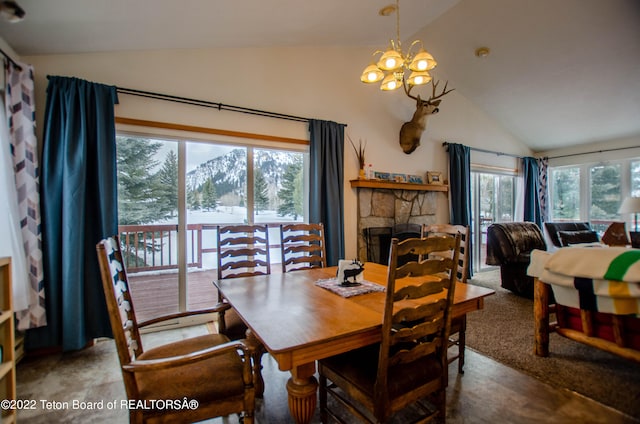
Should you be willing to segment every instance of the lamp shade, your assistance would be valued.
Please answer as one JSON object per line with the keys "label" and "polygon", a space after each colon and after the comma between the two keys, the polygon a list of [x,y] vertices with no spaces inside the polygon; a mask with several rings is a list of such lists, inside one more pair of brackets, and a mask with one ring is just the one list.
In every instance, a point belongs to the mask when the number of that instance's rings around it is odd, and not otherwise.
{"label": "lamp shade", "polygon": [[381,84],[380,89],[384,91],[389,91],[397,89],[402,86],[402,79],[398,79],[394,73],[391,73],[385,77]]}
{"label": "lamp shade", "polygon": [[433,56],[423,49],[421,49],[416,55],[411,62],[408,68],[413,71],[426,71],[434,69],[437,65],[436,61],[434,60]]}
{"label": "lamp shade", "polygon": [[377,65],[381,70],[390,71],[396,70],[402,67],[404,63],[403,57],[399,52],[392,48],[383,53],[378,62]]}
{"label": "lamp shade", "polygon": [[640,213],[640,197],[626,197],[622,203],[617,213]]}
{"label": "lamp shade", "polygon": [[431,75],[427,72],[426,71],[422,72],[419,72],[415,71],[417,72],[412,72],[410,76],[407,81],[410,85],[420,85],[429,83],[432,79]]}
{"label": "lamp shade", "polygon": [[375,64],[371,64],[364,70],[361,76],[361,81],[365,83],[374,83],[379,81],[384,78],[384,74]]}

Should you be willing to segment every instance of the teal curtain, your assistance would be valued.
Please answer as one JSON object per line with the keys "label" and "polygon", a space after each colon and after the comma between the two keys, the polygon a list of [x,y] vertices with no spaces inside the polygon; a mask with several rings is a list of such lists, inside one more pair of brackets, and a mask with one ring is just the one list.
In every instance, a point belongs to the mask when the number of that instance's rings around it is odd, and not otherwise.
{"label": "teal curtain", "polygon": [[523,166],[524,188],[524,221],[532,222],[538,225],[538,227],[542,228],[542,215],[539,197],[540,186],[539,183],[539,168],[537,159],[532,157],[522,157]]}
{"label": "teal curtain", "polygon": [[103,238],[117,233],[117,192],[114,105],[118,102],[116,88],[69,77],[49,76],[44,123],[41,190],[42,208],[44,283],[46,294],[47,326],[27,331],[26,348],[31,349],[60,347],[65,351],[83,348],[95,337],[112,336],[100,276],[95,246]]}
{"label": "teal curtain", "polygon": [[[453,225],[462,225],[471,227],[471,177],[470,152],[470,147],[460,144],[452,143],[448,143],[447,146],[449,158],[449,190],[451,202],[450,223]],[[469,265],[468,274],[469,278],[473,276],[473,255],[469,255]],[[467,248],[471,252],[473,251],[472,240],[472,236],[467,242]]]}
{"label": "teal curtain", "polygon": [[325,228],[327,264],[331,266],[337,265],[339,259],[344,259],[345,252],[344,233],[344,192],[343,179],[344,169],[343,165],[344,139],[344,125],[328,121],[310,120],[310,167],[309,220],[313,223],[323,223]]}

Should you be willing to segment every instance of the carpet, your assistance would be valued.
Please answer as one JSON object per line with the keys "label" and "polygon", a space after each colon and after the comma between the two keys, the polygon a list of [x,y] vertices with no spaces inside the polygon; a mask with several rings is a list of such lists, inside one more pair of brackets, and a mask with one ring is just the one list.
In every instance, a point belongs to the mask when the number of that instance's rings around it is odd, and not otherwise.
{"label": "carpet", "polygon": [[467,347],[538,379],[553,386],[565,388],[597,401],[636,418],[640,418],[640,364],[616,356],[568,339],[554,333],[550,334],[550,356],[545,358],[534,355],[534,334],[533,301],[518,296],[500,286],[499,269],[490,272],[477,273],[468,283],[495,289],[497,294],[485,298],[485,309],[468,314],[468,323],[466,337]]}

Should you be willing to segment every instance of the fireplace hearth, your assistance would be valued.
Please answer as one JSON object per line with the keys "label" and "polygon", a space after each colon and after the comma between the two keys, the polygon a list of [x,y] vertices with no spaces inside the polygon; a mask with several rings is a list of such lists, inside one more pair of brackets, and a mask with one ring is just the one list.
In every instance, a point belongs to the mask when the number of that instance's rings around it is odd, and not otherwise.
{"label": "fireplace hearth", "polygon": [[363,260],[387,264],[391,237],[395,234],[399,238],[406,238],[410,236],[420,235],[420,229],[423,224],[434,224],[438,192],[414,190],[366,188],[360,187],[358,191],[358,257]]}

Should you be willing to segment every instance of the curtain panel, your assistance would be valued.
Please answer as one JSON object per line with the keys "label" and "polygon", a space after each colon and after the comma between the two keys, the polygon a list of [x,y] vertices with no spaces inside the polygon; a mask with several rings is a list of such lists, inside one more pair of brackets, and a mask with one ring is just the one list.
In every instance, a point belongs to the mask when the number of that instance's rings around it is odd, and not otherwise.
{"label": "curtain panel", "polygon": [[344,231],[344,125],[328,121],[310,120],[310,167],[309,220],[313,223],[323,223],[325,228],[327,263],[330,267],[338,264],[339,259],[344,259],[345,252]]}
{"label": "curtain panel", "polygon": [[5,108],[11,148],[18,206],[18,214],[21,231],[21,240],[25,253],[26,268],[21,269],[28,277],[28,282],[24,289],[20,288],[15,294],[24,292],[24,296],[14,296],[14,307],[16,311],[17,329],[22,330],[46,325],[45,303],[43,285],[43,269],[41,245],[41,219],[40,210],[38,149],[35,126],[34,70],[32,66],[24,64],[19,68],[9,61],[5,67]]}
{"label": "curtain panel", "polygon": [[532,222],[536,224],[542,229],[542,217],[539,196],[540,189],[539,184],[539,171],[537,159],[532,157],[522,157],[524,186],[524,221]]}
{"label": "curtain panel", "polygon": [[114,107],[117,102],[116,87],[99,84],[68,77],[50,76],[47,90],[42,161],[42,182],[41,186],[44,269],[48,326],[27,331],[26,345],[28,349],[60,347],[65,351],[80,349],[96,337],[111,336],[111,332],[97,258],[95,246],[103,238],[117,233],[117,194]]}
{"label": "curtain panel", "polygon": [[[460,144],[451,143],[447,144],[449,159],[449,190],[451,211],[450,216],[451,225],[461,225],[471,227],[471,174],[470,147]],[[473,275],[473,255],[469,255],[469,264],[468,275],[470,279]],[[467,242],[467,248],[471,252],[473,251],[472,240],[472,236]]]}

